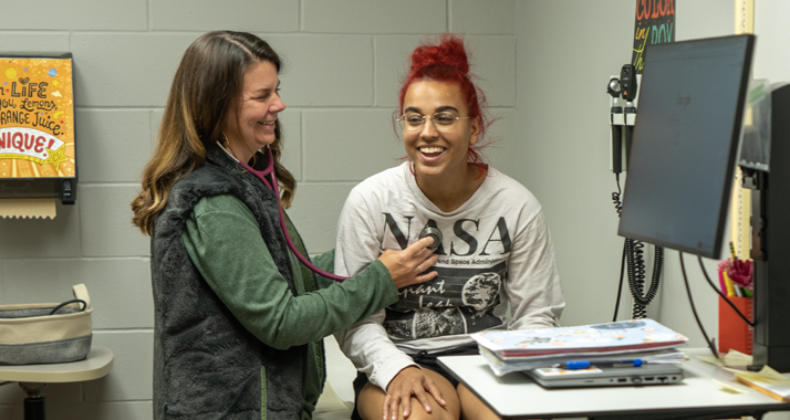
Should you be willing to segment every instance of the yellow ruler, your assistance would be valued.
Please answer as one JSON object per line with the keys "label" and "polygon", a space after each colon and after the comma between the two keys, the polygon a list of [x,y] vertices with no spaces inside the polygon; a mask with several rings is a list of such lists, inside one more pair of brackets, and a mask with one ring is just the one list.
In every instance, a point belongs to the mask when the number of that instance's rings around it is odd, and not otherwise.
{"label": "yellow ruler", "polygon": [[[734,245],[736,254],[741,259],[749,259],[751,236],[750,232],[751,204],[751,190],[742,187],[743,183],[743,173],[738,166],[735,173],[735,181],[733,185],[730,214],[731,216],[731,240]],[[734,24],[735,28],[735,34],[754,34],[754,0],[735,0],[735,20]],[[748,115],[744,117],[747,119]]]}

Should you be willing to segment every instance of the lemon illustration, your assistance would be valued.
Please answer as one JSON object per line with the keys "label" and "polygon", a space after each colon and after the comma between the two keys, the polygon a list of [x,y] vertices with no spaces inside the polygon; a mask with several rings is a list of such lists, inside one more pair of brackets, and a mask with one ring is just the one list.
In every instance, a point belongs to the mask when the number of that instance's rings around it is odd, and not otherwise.
{"label": "lemon illustration", "polygon": [[17,71],[13,68],[7,68],[5,72],[5,76],[10,79],[13,79],[17,77]]}

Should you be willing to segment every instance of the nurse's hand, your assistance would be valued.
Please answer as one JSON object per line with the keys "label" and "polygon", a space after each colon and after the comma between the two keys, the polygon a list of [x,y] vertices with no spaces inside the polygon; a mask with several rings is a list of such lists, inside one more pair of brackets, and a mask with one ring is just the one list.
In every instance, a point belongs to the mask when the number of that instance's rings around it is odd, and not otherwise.
{"label": "nurse's hand", "polygon": [[398,289],[414,284],[421,283],[431,280],[437,276],[439,272],[433,271],[426,273],[427,270],[436,263],[438,259],[438,255],[433,253],[433,251],[427,248],[433,241],[432,236],[421,239],[405,249],[400,251],[386,250],[378,259],[385,265],[394,281],[395,285]]}

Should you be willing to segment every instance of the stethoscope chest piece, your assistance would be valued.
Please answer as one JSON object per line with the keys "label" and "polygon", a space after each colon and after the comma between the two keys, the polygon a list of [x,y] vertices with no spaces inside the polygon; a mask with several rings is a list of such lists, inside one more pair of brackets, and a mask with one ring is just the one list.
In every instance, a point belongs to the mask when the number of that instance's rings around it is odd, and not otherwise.
{"label": "stethoscope chest piece", "polygon": [[442,242],[443,238],[442,232],[437,228],[428,226],[420,233],[419,240],[429,236],[433,238],[434,242],[426,248],[436,251]]}

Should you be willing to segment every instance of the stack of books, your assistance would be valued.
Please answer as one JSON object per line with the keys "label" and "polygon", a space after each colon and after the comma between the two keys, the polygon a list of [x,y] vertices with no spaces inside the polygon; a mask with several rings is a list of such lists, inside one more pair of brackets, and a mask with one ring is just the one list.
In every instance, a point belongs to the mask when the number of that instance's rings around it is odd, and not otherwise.
{"label": "stack of books", "polygon": [[583,326],[567,327],[542,328],[508,331],[489,331],[471,335],[479,345],[481,355],[485,357],[493,371],[498,376],[517,371],[523,371],[541,368],[582,368],[598,364],[629,363],[638,366],[642,364],[681,364],[685,356],[677,347],[685,345],[689,339],[649,318],[633,320]]}

